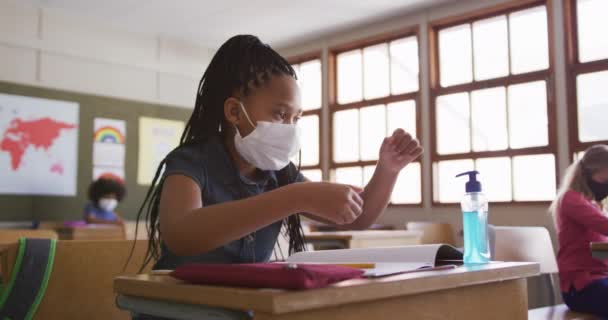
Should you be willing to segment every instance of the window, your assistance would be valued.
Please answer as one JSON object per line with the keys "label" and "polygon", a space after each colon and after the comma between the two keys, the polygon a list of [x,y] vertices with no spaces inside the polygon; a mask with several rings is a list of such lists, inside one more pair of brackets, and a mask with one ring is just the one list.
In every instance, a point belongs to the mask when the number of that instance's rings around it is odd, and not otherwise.
{"label": "window", "polygon": [[322,181],[322,174],[320,160],[320,124],[322,101],[322,71],[320,58],[316,57],[315,58],[301,59],[292,65],[298,77],[298,84],[300,88],[303,112],[303,116],[298,123],[302,131],[301,140],[302,148],[299,156],[295,156],[292,160],[296,166],[301,163],[301,171],[303,175],[312,181]]}
{"label": "window", "polygon": [[[414,136],[419,136],[418,92],[419,88],[419,53],[417,36],[411,32],[330,50],[330,114],[331,136],[331,181],[359,186],[365,185],[372,177],[379,154],[379,149],[384,138],[391,135],[396,128],[402,128]],[[422,200],[421,189],[421,169],[420,162],[414,162],[406,167],[399,175],[391,199],[391,204],[420,204]]]}
{"label": "window", "polygon": [[608,22],[604,14],[608,8],[608,2],[601,0],[566,0],[566,8],[570,15],[568,38],[569,85],[570,89],[569,103],[571,122],[570,127],[571,133],[570,138],[571,150],[574,154],[583,151],[589,146],[599,143],[608,143],[608,132],[605,127],[608,116],[608,92],[605,87],[608,82],[608,38],[604,35],[608,27]]}
{"label": "window", "polygon": [[471,170],[479,170],[484,192],[492,202],[515,202],[548,201],[554,199],[556,186],[555,147],[550,90],[550,67],[547,8],[542,1],[530,5],[516,7],[487,15],[432,25],[431,52],[431,86],[433,165],[433,190],[435,203],[455,203],[461,200],[466,178],[454,178],[459,173]]}

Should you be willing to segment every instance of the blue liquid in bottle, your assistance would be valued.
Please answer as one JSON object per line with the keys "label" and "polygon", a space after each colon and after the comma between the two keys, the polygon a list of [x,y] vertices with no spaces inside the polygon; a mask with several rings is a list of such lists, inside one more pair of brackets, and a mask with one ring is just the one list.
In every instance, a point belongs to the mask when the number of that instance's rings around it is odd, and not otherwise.
{"label": "blue liquid in bottle", "polygon": [[466,210],[463,214],[464,240],[464,260],[465,264],[480,264],[487,263],[489,259],[487,232],[487,212],[479,211],[472,211],[466,212]]}

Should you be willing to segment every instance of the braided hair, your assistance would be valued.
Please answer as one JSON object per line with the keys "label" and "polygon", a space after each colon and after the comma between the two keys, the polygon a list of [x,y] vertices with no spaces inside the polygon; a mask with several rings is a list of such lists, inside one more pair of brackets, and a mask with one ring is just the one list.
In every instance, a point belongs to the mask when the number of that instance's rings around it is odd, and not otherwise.
{"label": "braided hair", "polygon": [[[199,83],[194,109],[183,131],[178,148],[182,146],[202,142],[213,136],[224,137],[229,127],[224,115],[224,104],[225,100],[237,93],[244,97],[250,94],[252,90],[263,85],[273,76],[284,75],[296,78],[295,72],[288,62],[268,45],[260,41],[255,35],[238,35],[231,38],[222,45],[214,55]],[[166,162],[164,158],[158,166],[151,185],[141,206],[138,211],[137,217],[136,234],[139,221],[143,213],[147,223],[146,227],[149,239],[147,251],[140,272],[152,261],[159,259],[161,238],[159,220],[159,205],[163,182],[161,178],[161,173]],[[289,240],[289,253],[305,250],[300,214],[294,214],[283,220]],[[280,186],[295,182],[292,169],[287,168],[279,171],[277,176]],[[298,164],[297,171],[301,170]]]}

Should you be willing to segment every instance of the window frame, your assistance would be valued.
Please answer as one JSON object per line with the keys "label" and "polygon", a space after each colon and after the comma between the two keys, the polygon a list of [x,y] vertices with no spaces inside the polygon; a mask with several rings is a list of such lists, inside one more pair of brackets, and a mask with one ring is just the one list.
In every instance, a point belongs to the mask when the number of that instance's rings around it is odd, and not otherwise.
{"label": "window frame", "polygon": [[[557,117],[554,85],[555,71],[553,29],[552,0],[519,0],[506,3],[431,22],[428,29],[429,39],[429,56],[430,98],[429,105],[431,137],[430,142],[431,167],[441,161],[470,159],[474,161],[481,158],[506,157],[512,158],[516,156],[550,154],[554,155],[556,184],[559,182],[559,175],[557,145]],[[493,151],[473,151],[471,145],[471,152],[441,155],[437,151],[436,99],[440,96],[456,93],[471,93],[472,91],[497,87],[503,87],[536,81],[544,81],[546,85],[548,133],[548,144],[544,146],[513,149],[509,146],[505,150]],[[507,76],[483,80],[473,80],[467,83],[442,87],[440,83],[439,42],[439,31],[448,28],[464,24],[471,24],[477,21],[545,5],[547,16],[548,64],[548,69],[534,71],[513,75],[510,70]],[[435,198],[435,170],[431,171],[431,202],[433,207],[453,207],[459,205],[458,203],[444,203]],[[517,201],[513,199],[509,201],[492,202],[498,205],[533,205],[537,204],[548,205],[551,201],[542,200],[534,201]],[[513,196],[514,188],[513,171],[511,171],[512,183],[511,187]]]}
{"label": "window frame", "polygon": [[[319,149],[318,151],[319,157],[317,165],[310,165],[306,166],[302,165],[299,170],[320,170],[323,178],[324,174],[322,167],[323,151],[322,141],[323,133],[322,117],[323,103],[323,88],[324,84],[322,51],[316,51],[295,56],[287,58],[287,62],[291,65],[297,65],[315,60],[319,60],[321,64],[321,104],[319,108],[311,110],[306,110],[302,112],[302,117],[313,115],[317,115],[319,122],[318,121],[319,127],[319,139],[318,143]],[[300,165],[297,163],[293,163],[297,166]]]}
{"label": "window frame", "polygon": [[581,142],[579,138],[578,96],[577,79],[579,75],[587,74],[604,71],[608,71],[608,57],[600,60],[585,62],[580,62],[579,57],[577,0],[563,0],[564,4],[564,28],[566,61],[566,74],[568,122],[569,139],[570,161],[576,160],[576,154],[595,144],[608,144],[608,140],[603,140],[587,142]]}
{"label": "window frame", "polygon": [[[416,138],[422,143],[423,139],[422,134],[421,97],[422,85],[421,78],[422,68],[421,60],[422,55],[418,24],[414,26],[357,40],[340,45],[335,46],[328,48],[328,82],[329,88],[328,92],[329,120],[329,168],[330,174],[334,169],[349,167],[363,167],[377,164],[377,160],[362,160],[338,163],[334,159],[334,153],[333,132],[334,128],[333,119],[335,113],[340,111],[364,108],[381,104],[385,105],[396,102],[411,100],[415,102],[416,118]],[[389,91],[389,95],[379,98],[367,99],[363,96],[361,100],[342,104],[338,103],[337,62],[337,56],[342,53],[354,50],[362,50],[367,47],[380,44],[387,43],[412,36],[416,38],[418,47],[418,63],[419,67],[418,84],[418,91],[394,95]],[[424,176],[424,167],[422,159],[425,155],[423,155],[411,163],[419,163],[421,175],[420,184],[420,188],[421,199],[420,203],[409,203],[405,204],[389,202],[389,207],[397,207],[422,208],[425,201],[424,189],[425,185]],[[389,78],[390,76],[390,63],[389,65]]]}

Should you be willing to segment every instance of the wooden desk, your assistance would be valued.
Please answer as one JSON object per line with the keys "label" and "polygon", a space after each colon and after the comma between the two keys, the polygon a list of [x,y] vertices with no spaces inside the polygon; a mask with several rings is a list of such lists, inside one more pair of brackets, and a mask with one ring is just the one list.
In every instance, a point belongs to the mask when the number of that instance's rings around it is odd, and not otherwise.
{"label": "wooden desk", "polygon": [[90,224],[91,225],[73,227],[63,226],[56,227],[55,229],[59,236],[59,240],[125,240],[125,232],[123,227],[114,225]]}
{"label": "wooden desk", "polygon": [[419,244],[422,233],[418,231],[400,230],[366,230],[362,231],[345,231],[323,232],[310,232],[305,234],[305,242],[313,244],[315,250],[330,249],[368,248],[375,247],[401,246]]}
{"label": "wooden desk", "polygon": [[[130,314],[117,308],[113,291],[113,282],[115,277],[120,275],[137,273],[144,258],[148,245],[148,241],[137,241],[133,252],[133,241],[118,240],[102,241],[67,241],[57,240],[52,273],[48,283],[44,297],[41,301],[33,320],[59,319],[63,320],[78,319],[96,320],[101,319],[124,320],[131,319]],[[7,268],[5,279],[8,279],[14,268],[19,247],[17,243],[5,246],[0,245],[0,260]],[[123,269],[131,253],[133,253],[130,263]],[[149,265],[144,272],[150,272]]]}
{"label": "wooden desk", "polygon": [[9,255],[11,255],[10,248],[12,244],[0,244],[0,283],[4,284],[8,283],[9,277],[8,273],[4,272],[3,274],[2,270],[9,270],[9,263],[15,259],[11,256],[9,258]]}
{"label": "wooden desk", "polygon": [[592,242],[590,245],[591,253],[592,251],[592,256],[597,259],[608,259],[608,242]]}
{"label": "wooden desk", "polygon": [[232,310],[253,311],[255,319],[287,319],[291,320],[310,319],[362,320],[367,319],[484,319],[507,320],[527,319],[527,296],[526,277],[539,275],[539,265],[535,263],[498,262],[484,265],[397,275],[378,279],[355,279],[346,281],[321,289],[298,291],[268,290],[191,285],[168,276],[148,275],[121,276],[114,279],[114,291],[122,297],[137,297],[165,305],[194,306],[207,306]]}

